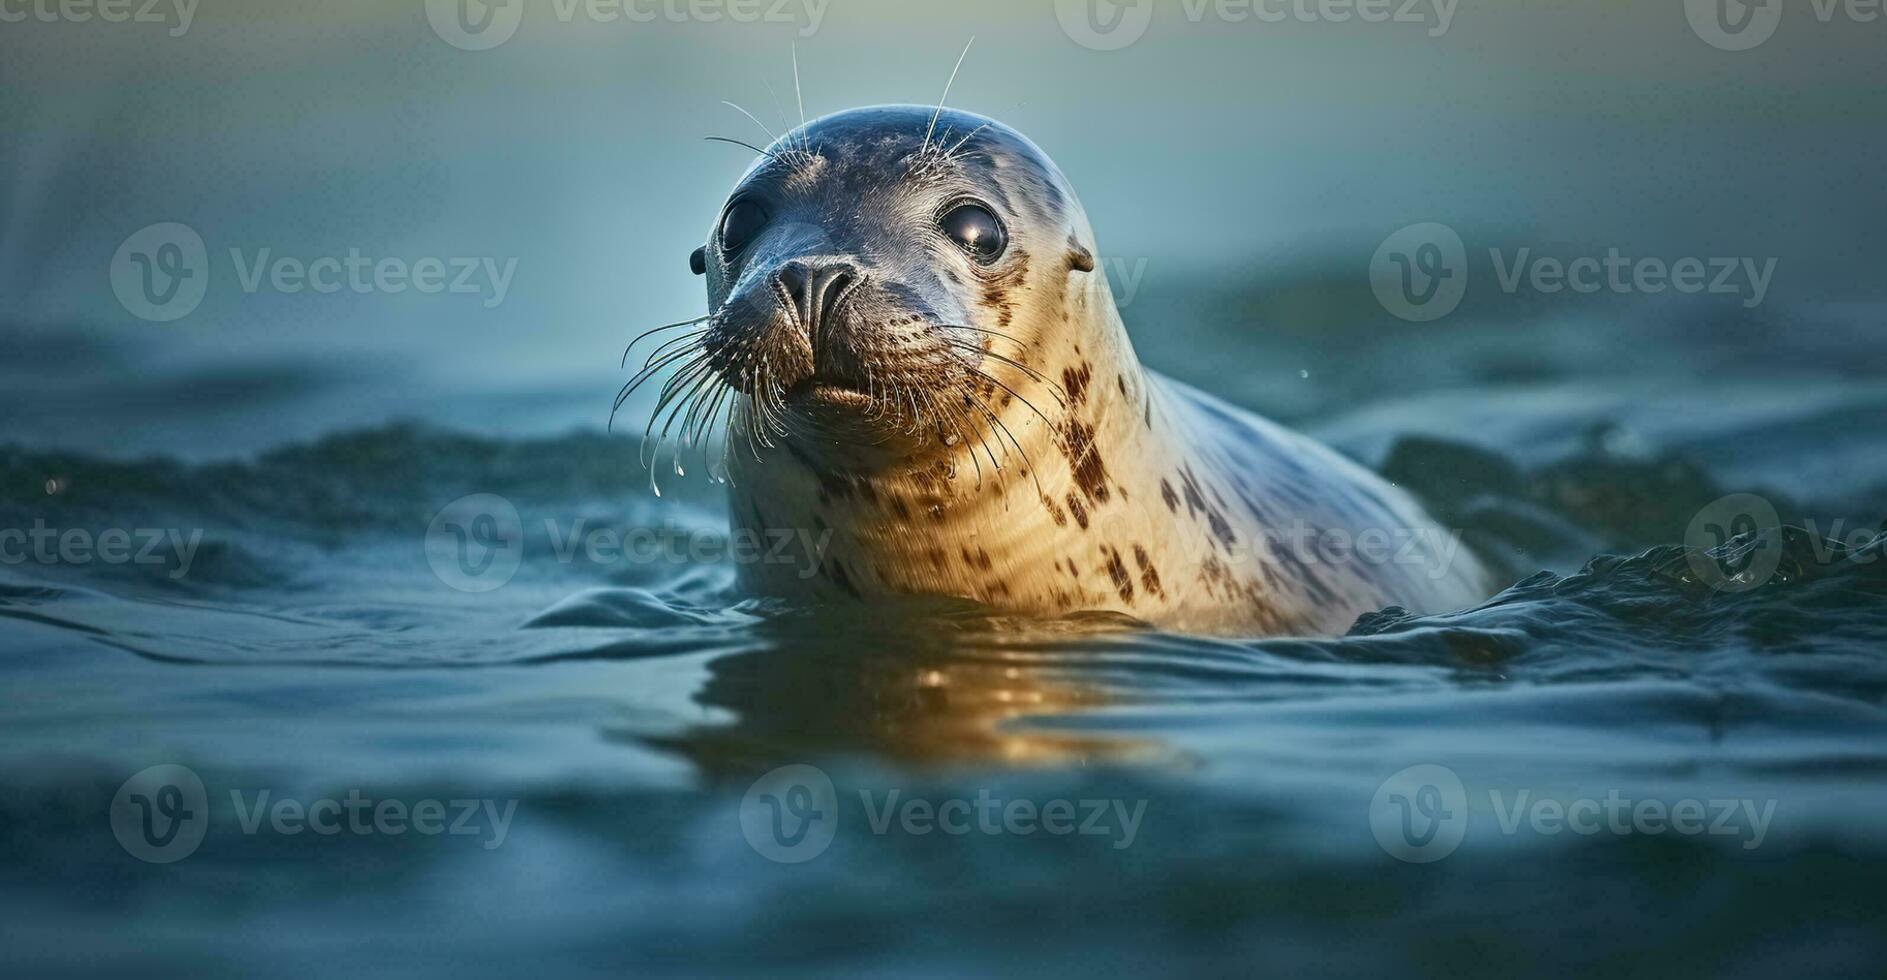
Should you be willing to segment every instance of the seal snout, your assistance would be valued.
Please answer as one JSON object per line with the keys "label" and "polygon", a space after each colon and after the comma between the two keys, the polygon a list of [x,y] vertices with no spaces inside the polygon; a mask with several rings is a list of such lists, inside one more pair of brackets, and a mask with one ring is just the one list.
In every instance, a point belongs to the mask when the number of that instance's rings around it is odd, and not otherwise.
{"label": "seal snout", "polygon": [[795,314],[816,351],[822,333],[862,278],[856,266],[849,261],[835,258],[800,258],[784,263],[777,273],[777,278],[790,302],[789,309]]}

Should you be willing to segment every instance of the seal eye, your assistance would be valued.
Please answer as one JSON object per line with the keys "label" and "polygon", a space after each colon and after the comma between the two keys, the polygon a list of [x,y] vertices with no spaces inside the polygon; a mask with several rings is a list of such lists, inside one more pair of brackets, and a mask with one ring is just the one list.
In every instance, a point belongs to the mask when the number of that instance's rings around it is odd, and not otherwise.
{"label": "seal eye", "polygon": [[723,218],[721,233],[721,244],[724,252],[730,254],[738,252],[766,225],[769,216],[765,208],[751,199],[741,199],[730,206]]}
{"label": "seal eye", "polygon": [[989,264],[999,259],[1006,249],[1007,241],[1006,233],[1001,223],[989,209],[977,203],[965,202],[951,208],[940,218],[940,226],[943,232],[980,264]]}

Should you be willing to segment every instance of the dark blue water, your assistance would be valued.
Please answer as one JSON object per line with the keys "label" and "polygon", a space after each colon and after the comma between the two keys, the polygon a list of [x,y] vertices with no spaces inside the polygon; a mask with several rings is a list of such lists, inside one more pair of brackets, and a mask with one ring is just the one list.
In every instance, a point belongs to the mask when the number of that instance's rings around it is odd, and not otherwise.
{"label": "dark blue water", "polygon": [[[190,31],[84,21],[0,23],[0,971],[8,975],[1012,974],[1877,975],[1887,958],[1887,364],[1882,23],[1790,4],[1773,40],[1737,53],[1704,42],[1678,3],[1462,1],[1451,27],[1190,18],[1164,1],[1139,43],[1106,53],[1077,45],[1045,1],[835,2],[814,34],[802,23],[564,23],[536,2],[515,40],[486,53],[449,47],[413,2],[203,3]],[[1099,615],[1035,622],[950,603],[812,610],[736,594],[719,490],[692,473],[651,494],[634,427],[604,429],[623,344],[642,329],[702,312],[688,262],[749,155],[703,136],[760,138],[724,98],[783,128],[796,53],[808,111],[935,100],[969,36],[978,38],[949,99],[1029,133],[1080,189],[1137,348],[1149,366],[1323,439],[1417,494],[1511,586],[1481,606],[1422,619],[1385,609],[1340,638],[1195,639]],[[1505,292],[1487,253],[1777,260],[1765,297]],[[357,250],[373,257],[518,260],[506,295],[245,291],[229,252],[312,260]],[[1434,220],[1466,240],[1471,284],[1456,314],[1420,324],[1390,317],[1369,288],[1370,254],[1398,227]],[[158,221],[193,227],[212,260],[203,305],[172,323],[139,320],[112,286],[114,250]]]}
{"label": "dark blue water", "polygon": [[[142,970],[510,973],[544,965],[663,973],[1183,969],[1225,972],[1400,968],[1478,974],[1573,966],[1646,974],[1872,973],[1887,950],[1878,886],[1887,863],[1887,546],[1875,538],[1887,513],[1887,390],[1879,382],[1878,317],[1819,314],[1828,360],[1789,362],[1800,341],[1781,328],[1670,314],[1533,324],[1526,344],[1494,319],[1415,337],[1373,324],[1340,338],[1243,329],[1244,295],[1191,289],[1144,298],[1145,312],[1185,326],[1144,344],[1149,361],[1185,376],[1215,350],[1239,350],[1255,373],[1219,384],[1223,393],[1321,434],[1413,490],[1515,583],[1483,606],[1425,619],[1387,610],[1338,639],[1210,640],[1151,632],[1106,616],[1030,622],[945,603],[855,610],[770,606],[733,593],[716,487],[687,478],[652,496],[632,438],[600,431],[609,388],[570,394],[566,436],[497,435],[436,420],[344,430],[259,452],[187,460],[98,438],[137,390],[107,377],[64,384],[67,447],[15,426],[0,457],[0,527],[129,536],[150,560],[72,559],[54,547],[0,568],[4,739],[0,885],[7,958],[21,974]],[[251,366],[188,399],[144,401],[138,423],[155,445],[246,399],[316,413],[358,382]],[[172,863],[150,863],[113,805],[129,777],[157,765],[185,766],[202,784],[202,837]],[[437,559],[439,511],[470,494],[498,495],[516,509],[524,545],[502,588]],[[445,813],[432,834],[403,821],[321,833],[268,807],[343,805]],[[1694,520],[1732,492],[1760,495],[1774,522],[1703,555]],[[800,864],[750,836],[800,802],[833,816],[831,837]],[[707,544],[706,560],[644,549],[631,558],[569,550],[572,528]],[[934,813],[987,800],[1036,819],[941,830]],[[833,794],[796,797],[770,771],[813,765]],[[74,363],[53,340],[22,332],[15,341],[33,364]],[[1039,820],[1059,800],[1075,815],[1061,834]],[[201,377],[140,379],[139,386],[189,391]]]}

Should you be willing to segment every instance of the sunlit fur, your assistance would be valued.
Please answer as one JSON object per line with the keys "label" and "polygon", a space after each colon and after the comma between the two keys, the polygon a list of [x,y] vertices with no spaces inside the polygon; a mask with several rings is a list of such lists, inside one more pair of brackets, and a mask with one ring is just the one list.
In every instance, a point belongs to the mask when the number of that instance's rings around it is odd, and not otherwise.
{"label": "sunlit fur", "polygon": [[[1487,594],[1486,574],[1468,550],[1449,551],[1440,530],[1401,492],[1321,446],[1141,368],[1116,309],[1087,219],[1061,172],[1027,139],[992,119],[911,105],[854,110],[815,120],[771,143],[729,197],[764,201],[770,224],[734,256],[721,249],[718,221],[704,252],[710,314],[669,328],[630,386],[667,377],[647,433],[659,459],[663,434],[683,444],[705,440],[724,419],[723,466],[735,528],[832,533],[814,576],[793,563],[742,564],[744,584],[761,593],[817,601],[913,595],[967,597],[1004,610],[1047,615],[1106,609],[1179,630],[1237,633],[1331,633],[1346,630],[1360,614],[1394,604],[1429,613],[1473,603]],[[1008,230],[1008,251],[983,267],[937,229],[937,215],[963,198],[986,203]],[[782,288],[780,270],[792,263],[847,263],[856,273],[815,308]],[[1303,546],[1303,535],[1331,532],[1392,538],[1393,559],[1346,557]]]}

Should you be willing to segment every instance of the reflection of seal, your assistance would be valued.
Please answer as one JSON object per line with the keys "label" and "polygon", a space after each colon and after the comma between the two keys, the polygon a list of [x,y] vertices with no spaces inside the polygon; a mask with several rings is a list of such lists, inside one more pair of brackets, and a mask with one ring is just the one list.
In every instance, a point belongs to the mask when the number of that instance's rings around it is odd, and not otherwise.
{"label": "reflection of seal", "polygon": [[1394,604],[1429,613],[1462,606],[1486,595],[1482,567],[1402,493],[1323,447],[1140,367],[1112,299],[1085,215],[1059,170],[1024,136],[979,116],[918,106],[854,110],[813,121],[772,144],[741,181],[693,265],[706,276],[712,313],[658,347],[644,376],[675,366],[649,428],[699,439],[727,411],[726,469],[736,527],[806,530],[826,542],[818,575],[804,579],[763,561],[742,566],[746,582],[764,593],[803,598],[944,594],[1034,614],[1107,608],[1171,628],[1219,632],[1338,632],[1363,613]]}

